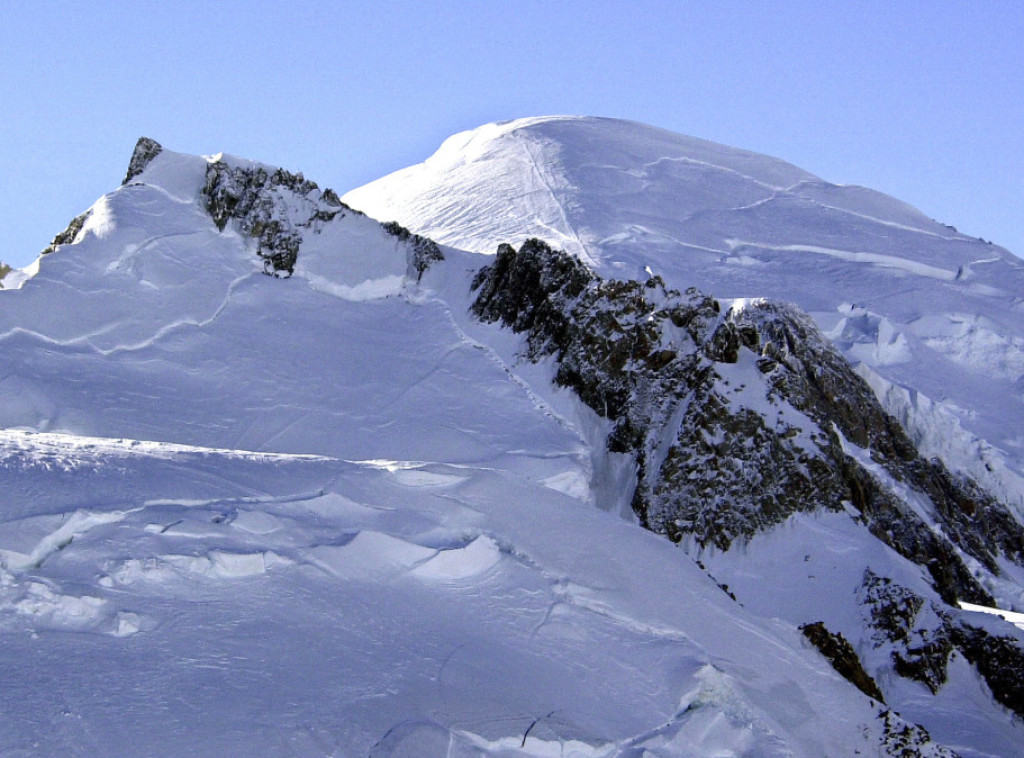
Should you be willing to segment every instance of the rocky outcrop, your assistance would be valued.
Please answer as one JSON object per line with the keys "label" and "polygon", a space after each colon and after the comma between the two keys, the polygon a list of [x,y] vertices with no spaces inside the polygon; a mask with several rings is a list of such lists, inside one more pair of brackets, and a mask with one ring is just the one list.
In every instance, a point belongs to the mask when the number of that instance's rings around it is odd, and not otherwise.
{"label": "rocky outcrop", "polygon": [[381,224],[385,232],[410,245],[412,251],[410,257],[410,276],[415,274],[416,280],[420,281],[424,272],[434,263],[444,261],[444,256],[438,245],[431,239],[412,233],[406,228],[396,222],[392,221]]}
{"label": "rocky outcrop", "polygon": [[886,701],[876,683],[865,670],[861,661],[853,647],[841,633],[830,632],[822,621],[801,625],[800,630],[808,640],[830,663],[837,672],[868,696],[883,703]]}
{"label": "rocky outcrop", "polygon": [[126,175],[121,185],[126,185],[133,179],[142,173],[151,161],[162,152],[163,148],[159,143],[152,139],[147,137],[141,137],[137,142],[130,160]]}
{"label": "rocky outcrop", "polygon": [[305,230],[317,231],[320,225],[351,211],[330,189],[320,192],[316,184],[304,178],[301,173],[293,174],[282,169],[270,170],[261,166],[231,166],[221,160],[208,164],[205,184],[202,193],[208,212],[219,229],[223,230],[230,220],[237,220],[240,232],[257,241],[256,254],[264,261],[264,272],[271,276],[288,277],[293,273]]}
{"label": "rocky outcrop", "polygon": [[86,221],[91,216],[91,209],[77,216],[70,222],[65,230],[55,236],[51,242],[41,253],[41,255],[46,255],[54,252],[58,246],[68,244],[74,243],[78,235],[81,231]]}
{"label": "rocky outcrop", "polygon": [[[122,184],[126,184],[141,173],[152,159],[163,150],[160,144],[149,138],[143,137],[138,140],[129,163],[127,174]],[[93,211],[89,210],[75,217],[63,231],[56,235],[45,249],[41,251],[41,255],[47,255],[54,252],[60,245],[73,244]]]}
{"label": "rocky outcrop", "polygon": [[867,571],[861,590],[861,598],[869,629],[873,630],[873,643],[876,648],[889,647],[893,670],[900,676],[922,683],[934,694],[940,690],[948,679],[948,667],[951,656],[957,652],[972,665],[987,684],[995,700],[1024,719],[1024,651],[1018,638],[1009,634],[997,634],[967,620],[962,612],[932,603],[890,580]]}
{"label": "rocky outcrop", "polygon": [[879,712],[877,716],[882,725],[881,745],[885,755],[895,758],[959,758],[959,754],[947,747],[934,742],[927,730],[920,726],[906,721],[892,710],[887,709]]}
{"label": "rocky outcrop", "polygon": [[[585,404],[613,423],[607,448],[633,456],[638,476],[632,506],[644,526],[677,541],[687,539],[724,549],[799,512],[821,509],[852,511],[874,536],[927,570],[934,586],[948,604],[960,598],[990,605],[992,600],[965,565],[961,553],[972,557],[996,574],[998,554],[1020,563],[1024,554],[1024,532],[1008,510],[971,481],[955,477],[938,462],[923,460],[899,424],[884,412],[869,387],[807,317],[792,305],[763,301],[736,303],[729,308],[694,288],[683,293],[666,288],[657,276],[645,282],[602,280],[577,259],[531,239],[517,249],[502,244],[493,263],[475,277],[473,312],[484,321],[497,321],[525,335],[525,356],[531,360],[556,355],[556,383],[573,389]],[[928,522],[906,499],[905,492],[932,504],[933,520]]]}
{"label": "rocky outcrop", "polygon": [[[282,169],[269,169],[260,165],[232,166],[222,160],[209,163],[202,195],[206,208],[217,227],[222,230],[233,220],[242,234],[256,241],[256,253],[263,261],[265,274],[285,279],[293,274],[305,234],[318,234],[323,226],[350,213],[362,215],[342,202],[334,191],[328,189],[321,191],[315,183],[304,178],[301,173],[293,174]],[[383,230],[407,246],[408,277],[418,280],[430,265],[445,258],[438,245],[430,239],[413,234],[395,222],[381,224]]]}

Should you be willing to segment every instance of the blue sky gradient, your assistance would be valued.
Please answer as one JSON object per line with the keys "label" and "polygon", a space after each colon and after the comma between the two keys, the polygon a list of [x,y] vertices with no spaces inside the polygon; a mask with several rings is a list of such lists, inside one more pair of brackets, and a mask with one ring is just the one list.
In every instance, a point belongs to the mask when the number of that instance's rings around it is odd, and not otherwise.
{"label": "blue sky gradient", "polygon": [[0,260],[25,266],[67,222],[121,182],[136,137],[149,135],[174,151],[209,154],[224,151],[297,170],[340,193],[428,156],[446,136],[493,120],[559,113],[625,118],[780,157],[833,182],[866,185],[911,203],[930,216],[1024,254],[1024,4],[1018,0],[903,2],[704,2],[700,1],[420,2],[175,2],[38,3],[7,6],[0,30],[0,190],[4,199],[0,230]]}

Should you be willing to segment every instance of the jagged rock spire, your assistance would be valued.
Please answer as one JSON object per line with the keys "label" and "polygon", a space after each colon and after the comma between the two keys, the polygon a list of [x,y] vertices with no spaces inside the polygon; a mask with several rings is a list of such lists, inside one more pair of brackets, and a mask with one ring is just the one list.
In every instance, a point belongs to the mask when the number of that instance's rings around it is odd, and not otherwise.
{"label": "jagged rock spire", "polygon": [[143,172],[146,167],[163,149],[161,145],[153,139],[146,137],[140,137],[137,142],[130,161],[126,176],[122,183],[124,185]]}

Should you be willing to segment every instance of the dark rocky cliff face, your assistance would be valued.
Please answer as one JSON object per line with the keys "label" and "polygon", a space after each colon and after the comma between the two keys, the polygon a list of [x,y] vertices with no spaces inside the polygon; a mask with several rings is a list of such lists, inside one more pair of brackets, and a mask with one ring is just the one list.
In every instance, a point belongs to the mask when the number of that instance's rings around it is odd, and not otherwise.
{"label": "dark rocky cliff face", "polygon": [[969,621],[964,613],[937,605],[888,579],[867,571],[860,594],[868,628],[873,631],[872,642],[876,648],[888,648],[893,670],[898,675],[924,684],[934,695],[947,682],[949,662],[954,654],[959,654],[974,667],[988,686],[994,699],[1024,719],[1024,652],[1015,636],[1001,634]]}
{"label": "dark rocky cliff face", "polygon": [[147,137],[141,137],[137,142],[135,147],[124,179],[122,185],[127,184],[133,179],[143,172],[148,164],[158,155],[162,152],[163,148],[159,143],[152,139]]}
{"label": "dark rocky cliff face", "polygon": [[444,261],[444,255],[437,244],[433,240],[411,232],[397,222],[386,222],[381,225],[384,231],[410,246],[412,251],[409,262],[410,268],[409,275],[415,274],[417,281],[421,279],[424,272],[434,263]]}
{"label": "dark rocky cliff face", "polygon": [[[684,293],[666,288],[657,276],[645,282],[602,280],[577,259],[531,239],[517,249],[502,244],[493,263],[476,274],[472,310],[484,322],[499,322],[524,335],[526,359],[556,358],[555,383],[572,389],[586,405],[611,422],[607,448],[633,457],[637,477],[631,505],[644,526],[673,540],[725,549],[802,511],[846,511],[865,529],[864,539],[876,538],[921,568],[943,602],[937,603],[869,571],[855,599],[865,618],[852,643],[814,618],[800,623],[805,635],[841,675],[879,702],[886,696],[863,667],[856,649],[882,651],[881,683],[894,675],[917,682],[935,693],[946,683],[949,658],[959,653],[988,685],[995,701],[1024,718],[1024,652],[1016,635],[994,632],[969,620],[957,605],[959,599],[995,605],[978,577],[1000,575],[999,559],[1024,565],[1024,530],[1008,509],[971,480],[954,474],[936,460],[924,460],[897,421],[885,413],[869,387],[808,318],[794,306],[770,301],[738,302],[729,307],[692,288]],[[886,710],[887,750],[894,755],[931,754],[927,733]]]}
{"label": "dark rocky cliff face", "polygon": [[[643,525],[676,541],[688,538],[726,550],[732,542],[776,525],[797,511],[850,509],[874,536],[928,571],[935,589],[950,604],[959,598],[989,605],[993,601],[960,557],[965,553],[996,574],[1000,554],[1019,564],[1024,556],[1024,531],[1007,509],[971,481],[950,473],[940,462],[923,460],[899,424],[884,412],[870,389],[807,316],[791,305],[764,301],[745,303],[726,309],[712,297],[692,289],[684,293],[666,288],[657,276],[645,282],[603,280],[572,257],[531,239],[518,250],[503,244],[494,262],[476,275],[473,312],[484,321],[499,322],[526,336],[525,355],[534,361],[553,353],[557,358],[556,383],[573,389],[585,404],[614,423],[607,448],[634,456],[638,475],[632,505]],[[926,523],[898,493],[906,487],[933,505],[935,524]]]}
{"label": "dark rocky cliff face", "polygon": [[[208,164],[203,195],[208,211],[218,228],[223,230],[230,219],[238,220],[240,232],[258,241],[257,254],[264,262],[264,273],[285,278],[293,273],[305,229],[314,229],[351,209],[344,205],[331,190],[320,193],[317,185],[302,176],[278,169],[272,172],[262,167],[232,167],[221,160]],[[292,195],[290,199],[283,198],[283,190]]]}
{"label": "dark rocky cliff face", "polygon": [[[243,234],[257,241],[257,255],[264,261],[264,273],[280,278],[287,278],[293,274],[304,236],[308,233],[317,233],[323,225],[349,214],[362,215],[342,202],[331,188],[321,191],[318,186],[304,177],[281,169],[270,171],[263,167],[232,167],[222,161],[210,162],[207,169],[203,197],[208,212],[219,229],[223,230],[229,221],[234,220]],[[406,245],[410,276],[418,279],[429,266],[444,258],[440,248],[431,240],[411,233],[394,222],[381,224],[383,230]]]}

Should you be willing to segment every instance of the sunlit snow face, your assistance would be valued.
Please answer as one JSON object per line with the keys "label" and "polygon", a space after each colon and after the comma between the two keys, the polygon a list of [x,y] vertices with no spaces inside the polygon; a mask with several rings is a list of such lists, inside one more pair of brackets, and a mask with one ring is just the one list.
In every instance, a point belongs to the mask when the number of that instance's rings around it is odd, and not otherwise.
{"label": "sunlit snow face", "polygon": [[76,239],[80,239],[87,234],[91,234],[98,238],[103,239],[112,234],[116,227],[114,211],[107,197],[103,196],[92,207],[90,215],[86,220]]}

